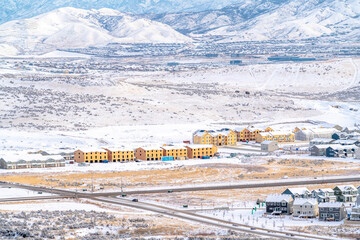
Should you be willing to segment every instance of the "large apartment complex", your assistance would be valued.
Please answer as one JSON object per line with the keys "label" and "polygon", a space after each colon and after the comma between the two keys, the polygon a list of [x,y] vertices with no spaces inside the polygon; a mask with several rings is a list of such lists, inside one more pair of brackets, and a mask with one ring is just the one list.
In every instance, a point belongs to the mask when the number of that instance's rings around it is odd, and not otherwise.
{"label": "large apartment complex", "polygon": [[272,128],[268,127],[264,129],[262,129],[251,127],[246,127],[248,128],[239,129],[235,129],[235,131],[237,135],[237,141],[239,142],[244,141],[242,142],[250,141],[254,141],[257,134],[261,132],[270,132],[274,131]]}
{"label": "large apartment complex", "polygon": [[258,143],[260,143],[264,141],[284,142],[294,142],[295,140],[295,135],[293,132],[281,131],[275,131],[273,132],[259,132],[255,137],[255,141]]}
{"label": "large apartment complex", "polygon": [[196,144],[210,144],[218,146],[231,145],[236,145],[237,141],[237,137],[235,132],[234,131],[230,129],[224,128],[224,129],[213,131],[215,130],[197,130],[197,131],[193,133],[193,143]]}
{"label": "large apartment complex", "polygon": [[82,162],[89,163],[99,163],[109,161],[108,155],[108,151],[104,149],[83,149],[81,150],[76,150],[74,153],[74,160],[79,163],[84,163]]}
{"label": "large apartment complex", "polygon": [[188,154],[188,158],[192,159],[199,158],[209,157],[213,157],[216,152],[217,152],[217,148],[215,145],[201,144],[195,144],[186,146]]}

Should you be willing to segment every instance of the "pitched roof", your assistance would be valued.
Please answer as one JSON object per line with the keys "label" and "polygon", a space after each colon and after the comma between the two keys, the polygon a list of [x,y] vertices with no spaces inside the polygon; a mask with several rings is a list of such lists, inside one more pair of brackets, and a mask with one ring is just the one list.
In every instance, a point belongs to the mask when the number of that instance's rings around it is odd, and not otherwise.
{"label": "pitched roof", "polygon": [[64,160],[64,157],[60,155],[47,155],[35,154],[17,153],[8,153],[8,154],[0,156],[0,159],[2,159],[6,162],[17,162],[21,160],[28,161],[26,162],[35,161],[44,161],[52,159],[55,160]]}
{"label": "pitched roof", "polygon": [[310,142],[323,143],[330,143],[336,140],[328,138],[315,138],[311,140],[310,141]]}
{"label": "pitched roof", "polygon": [[306,203],[308,203],[312,205],[316,205],[317,203],[317,199],[313,198],[295,198],[293,205],[302,205]]}
{"label": "pitched roof", "polygon": [[311,147],[315,147],[319,149],[326,149],[330,147],[334,150],[345,150],[345,149],[349,150],[353,149],[357,149],[359,148],[355,145],[348,145],[332,144],[324,144],[322,145],[314,145]]}
{"label": "pitched roof", "polygon": [[88,147],[84,147],[86,148],[77,149],[85,153],[88,152],[108,152],[104,149],[102,148]]}
{"label": "pitched roof", "polygon": [[276,194],[274,195],[268,195],[266,199],[266,202],[280,202],[284,201],[289,202],[292,200],[292,196],[291,195],[283,194]]}
{"label": "pitched roof", "polygon": [[183,149],[187,149],[183,146],[162,146],[161,148],[165,150],[170,150]]}
{"label": "pitched roof", "polygon": [[218,130],[198,130],[192,135],[196,136],[201,137],[205,135],[205,134],[209,134],[214,137],[220,135],[220,134],[223,135],[229,135],[227,134],[234,132],[230,129],[222,128],[224,129]]}
{"label": "pitched roof", "polygon": [[339,185],[335,187],[339,188],[339,190],[343,191],[352,190],[356,190],[355,186],[353,185]]}
{"label": "pitched roof", "polygon": [[258,133],[262,135],[260,136],[267,136],[282,135],[294,135],[294,133],[290,131],[275,131],[271,132],[260,132]]}
{"label": "pitched roof", "polygon": [[211,148],[214,146],[210,144],[189,144],[191,145],[187,145],[184,147],[188,147],[192,149],[205,148]]}
{"label": "pitched roof", "polygon": [[112,147],[108,148],[105,148],[112,152],[116,152],[119,151],[124,152],[129,151],[133,152],[134,150],[129,148],[119,147]]}
{"label": "pitched roof", "polygon": [[145,150],[145,151],[158,150],[162,150],[160,151],[164,150],[160,147],[158,146],[148,146],[144,147],[139,147]]}
{"label": "pitched roof", "polygon": [[319,189],[319,192],[321,190],[323,192],[334,192],[334,190],[330,188],[321,188],[323,189]]}
{"label": "pitched roof", "polygon": [[301,132],[308,134],[332,134],[337,132],[339,131],[334,128],[311,128],[313,129],[309,129],[301,130]]}
{"label": "pitched roof", "polygon": [[202,137],[203,136],[209,133],[206,131],[199,130],[201,131],[196,131],[194,134],[194,136]]}
{"label": "pitched roof", "polygon": [[339,208],[345,205],[343,204],[345,203],[339,202],[323,202],[318,204],[319,208]]}
{"label": "pitched roof", "polygon": [[301,187],[297,188],[290,188],[286,189],[288,190],[293,194],[295,195],[296,194],[302,195],[307,193],[311,193],[310,192],[306,187]]}
{"label": "pitched roof", "polygon": [[330,146],[333,150],[346,150],[357,149],[359,148],[355,145],[347,145],[333,144],[334,145]]}

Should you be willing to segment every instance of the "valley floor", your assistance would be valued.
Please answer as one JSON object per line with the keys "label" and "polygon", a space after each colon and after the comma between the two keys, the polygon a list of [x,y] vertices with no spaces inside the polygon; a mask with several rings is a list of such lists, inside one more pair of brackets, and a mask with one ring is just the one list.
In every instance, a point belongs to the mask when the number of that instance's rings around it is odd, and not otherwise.
{"label": "valley floor", "polygon": [[[251,124],[261,127],[271,126],[280,130],[302,127],[317,127],[326,122],[344,127],[354,127],[355,123],[360,123],[360,80],[358,75],[359,59],[338,59],[329,61],[308,63],[290,63],[223,67],[193,71],[105,71],[100,68],[110,63],[98,62],[99,69],[89,70],[85,73],[65,73],[63,69],[55,71],[58,62],[63,64],[64,60],[32,59],[18,60],[8,59],[2,61],[0,67],[0,152],[16,151],[29,152],[46,151],[50,153],[69,152],[85,147],[124,147],[133,148],[148,145],[178,144],[191,140],[193,132],[198,129],[211,129],[245,127]],[[251,153],[251,146],[244,144],[238,149],[219,148],[221,157],[208,160],[195,160],[164,162],[146,162],[95,164],[83,167],[74,164],[61,168],[9,170],[0,170],[0,180],[42,186],[83,191],[91,191],[94,185],[95,192],[120,190],[122,186],[126,190],[199,184],[229,184],[254,180],[273,180],[283,178],[342,176],[357,175],[360,171],[360,161],[355,159],[330,159],[319,157],[310,157],[308,153],[289,153],[273,154]],[[20,218],[25,233],[32,223],[38,226],[35,237],[41,237],[44,232],[38,219],[50,213],[54,221],[59,215],[71,220],[65,226],[65,232],[49,224],[44,226],[54,229],[49,234],[71,238],[95,239],[100,237],[107,239],[122,237],[138,237],[170,239],[191,237],[225,239],[262,239],[255,236],[192,223],[143,211],[79,200],[47,200],[46,202],[14,203],[0,203],[0,221],[8,227]],[[233,190],[145,195],[133,196],[144,201],[181,209],[188,204],[188,210],[233,221],[278,229],[311,232],[315,228],[322,235],[337,236],[346,231],[358,237],[358,230],[344,223],[330,224],[332,228],[315,220],[304,220],[289,218],[274,219],[263,216],[264,208],[252,215],[250,211],[257,199],[265,199],[269,193],[281,193],[285,188],[278,187],[270,189]],[[1,188],[0,197],[21,196],[33,196],[39,193]],[[75,66],[88,61],[83,59],[69,60]],[[335,185],[309,185],[310,190]],[[305,147],[307,143],[296,142],[293,147]],[[49,67],[39,67],[39,62],[53,64]],[[236,157],[230,158],[230,153],[238,153]]]}

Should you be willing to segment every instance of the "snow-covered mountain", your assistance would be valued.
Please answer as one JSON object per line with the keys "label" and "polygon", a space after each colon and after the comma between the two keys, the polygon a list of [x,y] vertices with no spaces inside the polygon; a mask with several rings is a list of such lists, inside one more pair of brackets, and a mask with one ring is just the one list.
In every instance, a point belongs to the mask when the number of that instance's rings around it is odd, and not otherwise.
{"label": "snow-covered mountain", "polygon": [[[227,42],[234,41],[275,40],[288,40],[314,38],[359,41],[360,37],[360,1],[354,0],[239,0],[234,4],[215,10],[208,10],[212,8],[219,8],[236,0],[217,1],[203,0],[196,1],[164,0],[141,0],[137,1],[125,0],[105,0],[101,1],[69,0],[41,0],[33,2],[29,0],[11,0],[9,5],[0,4],[0,9],[9,9],[9,15],[13,10],[22,16],[44,11],[44,9],[70,4],[86,8],[91,6],[98,7],[109,6],[127,11],[138,12],[159,12],[160,7],[166,13],[136,15],[122,13],[112,9],[104,8],[97,10],[85,10],[67,7],[58,9],[29,19],[11,21],[0,25],[0,55],[7,55],[20,54],[35,50],[41,52],[48,51],[58,48],[72,48],[99,45],[115,42],[150,42],[155,43],[186,42],[191,41],[190,37],[218,36],[219,41]],[[188,12],[178,13],[170,13],[178,10]],[[0,16],[5,14],[0,10]],[[189,12],[194,10],[200,10],[197,12]]]}
{"label": "snow-covered mountain", "polygon": [[200,34],[225,36],[225,41],[258,40],[267,40],[271,39],[280,40],[312,38],[321,37],[325,37],[333,39],[356,40],[360,40],[360,1],[356,0],[262,0],[258,1],[240,1],[236,4],[219,10],[207,11],[195,13],[184,13],[152,14],[147,16],[151,19],[165,23],[182,33],[195,35]]}
{"label": "snow-covered mountain", "polygon": [[238,2],[238,0],[223,0],[221,1],[205,0],[128,0],[69,0],[6,0],[4,1],[0,1],[0,24],[11,20],[28,18],[60,8],[67,7],[72,7],[84,9],[96,9],[107,8],[114,9],[119,11],[139,14],[142,13],[159,13],[201,11],[212,9],[219,9],[233,3]]}
{"label": "snow-covered mountain", "polygon": [[133,16],[109,9],[91,10],[85,10],[73,8],[62,8],[28,19],[11,21],[4,24],[0,25],[0,48],[10,55],[14,53],[23,53],[35,51],[40,52],[48,51],[59,48],[75,48],[80,47],[105,45],[109,43],[168,43],[189,42],[191,39],[181,34],[165,24]]}

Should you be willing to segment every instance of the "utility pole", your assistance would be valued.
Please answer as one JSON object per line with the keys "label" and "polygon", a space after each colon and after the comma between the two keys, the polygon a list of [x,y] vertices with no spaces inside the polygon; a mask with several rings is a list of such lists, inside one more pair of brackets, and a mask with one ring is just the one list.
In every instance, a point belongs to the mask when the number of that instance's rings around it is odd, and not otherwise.
{"label": "utility pole", "polygon": [[123,195],[123,178],[121,176],[121,192]]}
{"label": "utility pole", "polygon": [[92,181],[92,189],[91,191],[93,194],[94,190],[93,177],[93,171],[91,175]]}

